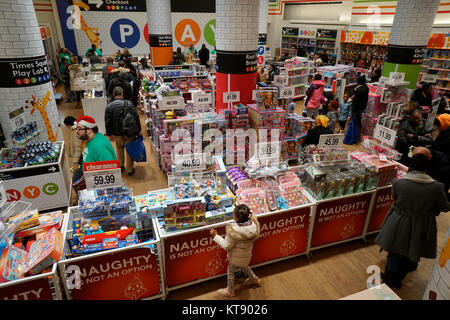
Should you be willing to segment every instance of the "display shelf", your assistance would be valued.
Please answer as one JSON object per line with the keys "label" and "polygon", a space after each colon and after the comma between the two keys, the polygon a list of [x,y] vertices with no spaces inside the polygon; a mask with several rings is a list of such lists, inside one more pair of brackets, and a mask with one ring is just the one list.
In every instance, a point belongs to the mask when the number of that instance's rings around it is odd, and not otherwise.
{"label": "display shelf", "polygon": [[440,90],[445,90],[449,91],[450,89],[450,88],[439,87],[435,87]]}
{"label": "display shelf", "polygon": [[436,80],[446,81],[450,81],[450,78],[437,78]]}
{"label": "display shelf", "polygon": [[450,71],[450,69],[435,68],[426,67],[429,69],[427,70],[431,70],[446,71]]}

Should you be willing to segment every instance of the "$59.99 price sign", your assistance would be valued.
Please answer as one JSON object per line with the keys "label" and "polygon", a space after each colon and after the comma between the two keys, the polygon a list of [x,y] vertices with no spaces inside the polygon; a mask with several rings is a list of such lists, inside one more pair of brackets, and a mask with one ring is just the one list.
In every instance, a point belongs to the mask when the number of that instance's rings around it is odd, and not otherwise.
{"label": "$59.99 price sign", "polygon": [[174,160],[176,173],[177,172],[185,172],[190,171],[205,170],[206,168],[205,158],[204,154],[188,154],[186,155],[177,155]]}
{"label": "$59.99 price sign", "polygon": [[344,134],[330,134],[326,135],[321,135],[319,141],[318,148],[327,149],[338,149],[342,147],[342,145],[344,138]]}
{"label": "$59.99 price sign", "polygon": [[387,128],[379,125],[377,124],[375,128],[373,137],[381,141],[382,142],[387,144],[391,147],[393,147],[394,143],[395,143],[397,134],[396,131]]}
{"label": "$59.99 price sign", "polygon": [[105,188],[121,186],[122,184],[122,179],[119,160],[112,161],[92,162],[84,164],[84,175],[87,189]]}

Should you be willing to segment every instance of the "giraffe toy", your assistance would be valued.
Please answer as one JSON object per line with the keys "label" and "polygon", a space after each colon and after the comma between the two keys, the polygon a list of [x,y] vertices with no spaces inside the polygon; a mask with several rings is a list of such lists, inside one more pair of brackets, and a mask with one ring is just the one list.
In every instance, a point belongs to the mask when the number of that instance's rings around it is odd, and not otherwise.
{"label": "giraffe toy", "polygon": [[73,4],[75,7],[76,12],[79,17],[79,20],[81,25],[77,25],[72,22],[75,28],[78,28],[85,33],[91,43],[96,45],[97,48],[98,46],[100,41],[98,28],[89,27],[88,25],[81,14],[80,8],[82,8],[86,10],[84,11],[89,11],[89,6],[82,1],[80,0],[73,0]]}
{"label": "giraffe toy", "polygon": [[47,105],[50,100],[51,102],[51,96],[50,98],[51,93],[48,89],[47,92],[45,96],[37,99],[33,94],[32,96],[32,100],[30,101],[26,101],[27,105],[28,103],[31,104],[24,107],[32,109],[29,114],[31,115],[33,114],[35,110],[39,111],[44,121],[45,126],[47,131],[49,141],[56,142],[57,140],[58,135],[59,127],[57,129],[55,135],[54,133],[46,110],[45,110]]}

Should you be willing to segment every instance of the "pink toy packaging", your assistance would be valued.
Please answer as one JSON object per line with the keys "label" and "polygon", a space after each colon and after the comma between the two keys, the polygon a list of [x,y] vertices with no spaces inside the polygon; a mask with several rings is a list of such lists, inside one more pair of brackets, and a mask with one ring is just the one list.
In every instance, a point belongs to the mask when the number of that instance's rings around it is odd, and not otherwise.
{"label": "pink toy packaging", "polygon": [[62,233],[55,228],[53,228],[31,245],[28,257],[27,268],[27,275],[34,275],[39,273],[43,270],[49,267],[60,259],[62,254],[62,245],[63,247],[62,238]]}

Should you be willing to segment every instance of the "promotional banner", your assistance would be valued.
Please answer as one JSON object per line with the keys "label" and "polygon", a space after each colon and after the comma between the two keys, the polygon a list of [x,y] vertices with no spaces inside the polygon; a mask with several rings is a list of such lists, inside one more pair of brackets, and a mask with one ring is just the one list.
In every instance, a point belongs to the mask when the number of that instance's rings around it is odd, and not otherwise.
{"label": "promotional banner", "polygon": [[450,47],[450,33],[433,33],[432,35],[431,33],[427,46],[427,48],[438,49],[449,49]]}
{"label": "promotional banner", "polygon": [[369,209],[372,193],[344,198],[339,198],[319,203],[317,206],[312,234],[311,247],[312,248],[357,237],[362,235],[367,214]]}
{"label": "promotional banner", "polygon": [[426,54],[427,49],[422,47],[404,46],[389,45],[387,49],[386,61],[395,64],[422,64],[424,58]]}
{"label": "promotional banner", "polygon": [[395,200],[392,195],[392,187],[382,189],[376,191],[375,201],[371,216],[368,227],[367,232],[371,232],[376,231],[381,229],[381,226],[387,214]]}
{"label": "promotional banner", "polygon": [[318,29],[316,34],[316,38],[318,39],[325,40],[335,40],[337,37],[337,30],[323,29]]}
{"label": "promotional banner", "polygon": [[[81,282],[79,289],[75,288],[71,289],[72,299],[77,300],[136,300],[153,296],[160,293],[160,284],[157,257],[148,247],[139,247],[120,252],[83,259],[66,265],[66,270],[71,266],[75,266],[75,272],[80,272]],[[72,284],[70,280],[73,274],[67,274],[68,284]]]}
{"label": "promotional banner", "polygon": [[136,12],[146,12],[146,0],[89,0],[84,2],[87,9],[91,11],[115,11]]}
{"label": "promotional banner", "polygon": [[342,30],[340,40],[341,42],[350,43],[362,44],[377,45],[387,46],[389,41],[390,32],[366,31]]}
{"label": "promotional banner", "polygon": [[252,258],[250,264],[253,265],[272,260],[304,253],[306,252],[307,240],[307,233],[309,225],[310,207],[306,207],[286,212],[265,216],[257,217],[261,227],[260,238],[254,242]]}
{"label": "promotional banner", "polygon": [[217,55],[216,60],[217,66],[216,68],[218,72],[229,74],[243,74],[252,73],[256,71],[257,63],[257,51],[237,52],[232,52],[217,50]]}
{"label": "promotional banner", "polygon": [[286,27],[282,27],[282,35],[285,36],[292,36],[297,37],[299,32],[299,28]]}
{"label": "promotional banner", "polygon": [[3,284],[0,288],[0,300],[53,300],[52,293],[50,286],[49,280],[46,278],[41,278],[34,280],[12,285],[7,286]]}
{"label": "promotional banner", "polygon": [[315,38],[316,36],[316,31],[314,30],[308,30],[300,29],[299,32],[299,37],[304,38]]}
{"label": "promotional banner", "polygon": [[0,79],[0,87],[5,88],[30,87],[30,86],[41,85],[50,81],[50,75],[48,66],[48,62],[44,54],[43,56],[28,58],[8,58],[0,59],[0,68],[2,71],[2,76]]}
{"label": "promotional banner", "polygon": [[[165,238],[164,239],[166,285],[170,287],[190,282],[195,280],[208,278],[226,273],[227,267],[227,252],[213,241],[213,237],[210,236],[209,229],[199,231]],[[225,226],[216,229],[219,235],[225,238]]]}

